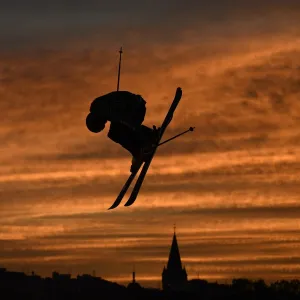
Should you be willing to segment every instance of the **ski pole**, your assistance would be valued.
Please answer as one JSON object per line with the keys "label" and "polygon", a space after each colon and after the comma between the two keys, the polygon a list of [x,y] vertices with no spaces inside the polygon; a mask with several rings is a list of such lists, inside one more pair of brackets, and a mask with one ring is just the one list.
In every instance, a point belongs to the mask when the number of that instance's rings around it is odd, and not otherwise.
{"label": "ski pole", "polygon": [[119,58],[119,62],[118,75],[117,90],[118,92],[119,90],[120,77],[121,63],[121,57],[123,52],[122,50],[122,46],[119,51],[120,55]]}
{"label": "ski pole", "polygon": [[193,131],[194,131],[195,127],[190,127],[189,129],[181,133],[174,136],[175,137],[170,138],[163,142],[157,145],[160,146],[180,136],[188,132]]}

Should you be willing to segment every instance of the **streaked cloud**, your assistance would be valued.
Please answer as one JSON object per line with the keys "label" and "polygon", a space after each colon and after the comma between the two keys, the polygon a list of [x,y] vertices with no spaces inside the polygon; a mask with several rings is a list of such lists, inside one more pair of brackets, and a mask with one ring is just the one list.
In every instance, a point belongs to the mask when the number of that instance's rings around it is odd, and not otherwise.
{"label": "streaked cloud", "polygon": [[[53,1],[47,6],[41,6],[34,1],[26,1],[26,8],[22,2],[13,12],[14,2],[5,3],[0,12],[8,17],[1,18],[0,40],[7,41],[0,60],[0,109],[2,113],[0,132],[0,263],[13,269],[32,270],[47,276],[55,269],[62,272],[89,273],[95,268],[98,276],[119,281],[129,280],[134,263],[141,281],[156,285],[167,258],[172,235],[172,223],[177,223],[180,252],[191,278],[199,271],[202,278],[224,280],[242,276],[272,280],[299,276],[299,221],[299,143],[300,45],[297,29],[298,2],[266,1],[258,6],[256,2],[189,1],[184,5],[179,1],[168,2],[146,1],[143,8],[131,0],[122,12],[116,11],[114,0],[99,7],[99,1],[73,2],[71,6]],[[116,82],[118,49],[121,43],[125,47],[121,88],[143,95],[147,102],[146,125],[160,124],[178,86],[183,87],[183,98],[166,133],[166,138],[195,125],[196,131],[160,148],[154,160],[136,204],[129,208],[121,207],[114,211],[107,211],[127,178],[130,162],[129,153],[106,138],[108,128],[98,136],[85,129],[85,119],[91,100],[114,89]],[[18,16],[23,27],[10,27],[12,19],[7,16]],[[48,45],[41,36],[47,36]]]}

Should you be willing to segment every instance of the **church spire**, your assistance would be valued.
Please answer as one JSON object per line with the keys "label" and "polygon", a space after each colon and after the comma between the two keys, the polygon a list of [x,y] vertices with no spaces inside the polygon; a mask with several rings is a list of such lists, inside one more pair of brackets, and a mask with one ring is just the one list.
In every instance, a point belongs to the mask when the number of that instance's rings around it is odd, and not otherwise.
{"label": "church spire", "polygon": [[187,274],[185,268],[182,268],[181,258],[177,241],[176,232],[176,226],[174,223],[174,231],[172,243],[170,250],[169,257],[167,264],[167,267],[163,269],[162,277],[163,289],[177,289],[183,287],[187,282]]}
{"label": "church spire", "polygon": [[177,241],[176,232],[176,226],[174,223],[174,230],[173,239],[169,255],[169,259],[167,265],[167,269],[171,270],[176,271],[182,270],[181,258]]}

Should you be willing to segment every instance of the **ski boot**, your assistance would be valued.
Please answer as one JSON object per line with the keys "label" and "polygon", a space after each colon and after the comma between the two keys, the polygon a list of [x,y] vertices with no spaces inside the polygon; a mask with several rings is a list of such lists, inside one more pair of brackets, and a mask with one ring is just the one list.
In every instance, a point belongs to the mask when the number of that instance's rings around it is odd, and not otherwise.
{"label": "ski boot", "polygon": [[132,161],[130,169],[131,174],[132,173],[137,172],[140,166],[143,162],[143,153],[142,148],[141,148],[139,153],[137,155],[133,156],[132,157]]}
{"label": "ski boot", "polygon": [[157,140],[158,140],[161,127],[159,127],[157,128],[154,124],[153,126],[153,136],[154,144],[152,141],[152,146],[155,147]]}
{"label": "ski boot", "polygon": [[143,145],[144,146],[140,148],[137,154],[132,157],[132,162],[130,170],[132,173],[138,170],[139,166],[144,162],[150,157],[159,137],[159,133],[160,127],[158,128],[157,129],[155,125],[153,125],[153,134],[147,143]]}

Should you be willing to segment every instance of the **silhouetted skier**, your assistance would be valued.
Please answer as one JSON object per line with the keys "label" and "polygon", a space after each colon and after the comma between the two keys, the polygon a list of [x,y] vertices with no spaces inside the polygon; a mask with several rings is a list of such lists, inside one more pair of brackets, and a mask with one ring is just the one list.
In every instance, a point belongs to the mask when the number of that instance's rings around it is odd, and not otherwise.
{"label": "silhouetted skier", "polygon": [[142,124],[146,113],[146,101],[140,96],[127,91],[115,91],[96,98],[91,104],[89,113],[86,119],[87,128],[92,132],[97,133],[101,132],[105,127],[107,121],[111,121],[108,137],[115,142],[120,144],[131,153],[133,157],[130,171],[133,172],[144,159],[151,149],[152,144],[154,144],[159,130],[154,125],[152,129]]}

